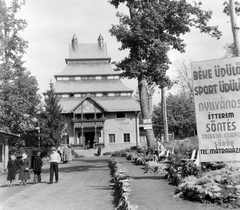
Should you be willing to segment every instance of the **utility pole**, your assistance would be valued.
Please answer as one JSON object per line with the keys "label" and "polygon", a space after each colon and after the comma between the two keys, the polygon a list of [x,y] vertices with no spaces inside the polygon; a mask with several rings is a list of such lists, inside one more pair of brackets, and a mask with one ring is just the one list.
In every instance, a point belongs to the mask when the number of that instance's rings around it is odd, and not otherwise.
{"label": "utility pole", "polygon": [[236,14],[235,9],[235,1],[233,0],[229,0],[230,17],[231,19],[231,26],[233,35],[234,45],[234,54],[235,56],[239,56],[240,54],[239,44],[238,37],[238,32],[239,28],[237,24]]}
{"label": "utility pole", "polygon": [[169,141],[168,136],[168,130],[167,115],[166,100],[166,87],[162,87],[161,89],[161,93],[162,107],[163,124],[164,126],[164,138],[165,142],[168,142]]}

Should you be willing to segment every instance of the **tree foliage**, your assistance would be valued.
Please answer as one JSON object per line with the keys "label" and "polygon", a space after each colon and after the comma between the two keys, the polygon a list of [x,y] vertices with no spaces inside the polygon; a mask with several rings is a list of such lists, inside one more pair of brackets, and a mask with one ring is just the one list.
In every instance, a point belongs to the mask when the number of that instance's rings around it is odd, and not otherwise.
{"label": "tree foliage", "polygon": [[31,120],[36,114],[36,108],[40,101],[40,97],[38,93],[38,84],[36,79],[24,66],[23,56],[27,47],[27,41],[20,37],[19,32],[24,30],[27,24],[25,20],[16,17],[18,12],[23,4],[23,2],[18,2],[18,0],[13,0],[8,8],[3,1],[1,1],[0,10],[0,53],[1,57],[0,64],[0,106],[1,110],[0,121],[0,125],[3,129],[13,132],[11,133],[23,134],[29,130],[31,126]]}
{"label": "tree foliage", "polygon": [[[167,116],[169,132],[173,132],[175,137],[176,138],[178,138],[182,139],[186,137],[194,136],[196,133],[196,126],[195,113],[194,102],[190,95],[185,92],[181,92],[175,95],[171,94],[168,95],[166,100],[167,112]],[[162,115],[161,104],[158,104],[160,105],[154,107],[153,115],[153,119],[152,117],[154,131],[156,136],[160,137],[162,132],[163,132],[163,128]]]}
{"label": "tree foliage", "polygon": [[[129,49],[129,55],[116,64],[117,70],[122,70],[125,77],[138,79],[138,86],[140,99],[140,103],[143,119],[149,119],[150,115],[147,100],[147,88],[148,84],[155,83],[161,87],[167,86],[171,82],[166,75],[170,62],[167,52],[172,48],[184,53],[185,46],[186,46],[181,36],[190,31],[191,27],[196,27],[203,33],[207,33],[216,38],[220,38],[221,34],[219,31],[217,26],[208,26],[208,21],[210,20],[212,13],[211,11],[203,11],[201,8],[201,3],[197,3],[191,4],[186,2],[186,0],[139,0],[135,1],[131,0],[110,0],[109,2],[117,8],[120,4],[124,3],[129,9],[129,15],[125,15],[118,12],[117,15],[119,18],[120,23],[117,25],[113,25],[109,32],[121,43],[120,51],[121,50]],[[147,141],[149,147],[154,142],[152,130],[146,130]]]}
{"label": "tree foliage", "polygon": [[60,104],[59,103],[59,99],[54,89],[53,84],[51,81],[49,85],[50,89],[46,91],[44,102],[45,102],[44,106],[44,110],[41,112],[39,120],[40,132],[41,141],[41,145],[46,147],[55,146],[59,146],[61,141],[61,133],[64,126],[64,122],[61,115],[62,109]]}

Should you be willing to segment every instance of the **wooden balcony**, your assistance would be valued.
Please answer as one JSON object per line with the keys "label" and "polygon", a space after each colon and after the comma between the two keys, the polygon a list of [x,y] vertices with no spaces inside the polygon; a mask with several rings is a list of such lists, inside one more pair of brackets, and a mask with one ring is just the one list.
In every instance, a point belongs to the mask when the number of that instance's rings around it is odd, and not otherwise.
{"label": "wooden balcony", "polygon": [[74,123],[90,123],[99,122],[103,122],[107,119],[105,118],[106,117],[102,118],[88,119],[84,118],[82,119],[73,118],[72,121]]}

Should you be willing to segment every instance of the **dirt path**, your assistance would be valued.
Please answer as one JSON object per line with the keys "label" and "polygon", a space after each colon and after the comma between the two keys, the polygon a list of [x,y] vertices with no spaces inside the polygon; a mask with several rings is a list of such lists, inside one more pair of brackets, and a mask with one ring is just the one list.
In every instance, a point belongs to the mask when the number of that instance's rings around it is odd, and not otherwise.
{"label": "dirt path", "polygon": [[163,176],[156,175],[150,174],[144,174],[144,166],[135,165],[130,161],[125,158],[116,158],[119,163],[126,167],[126,173],[130,176],[131,180],[130,182],[132,189],[130,195],[129,200],[132,205],[137,205],[139,210],[198,210],[202,209],[207,210],[215,210],[224,209],[214,205],[208,204],[204,204],[196,203],[184,200],[180,198],[173,198],[174,194],[173,194],[175,187],[168,184],[167,180],[163,178]]}
{"label": "dirt path", "polygon": [[107,162],[110,156],[102,157],[84,158],[74,161],[70,164],[60,164],[60,179],[58,184],[55,183],[50,185],[47,184],[49,177],[48,169],[44,169],[42,175],[43,183],[37,184],[33,184],[31,179],[27,185],[28,186],[23,186],[7,187],[6,176],[1,176],[0,181],[0,209],[3,210],[43,210],[50,210],[54,209],[61,210],[73,210],[77,209],[86,210],[109,210],[113,209],[113,199],[111,186],[109,186],[111,177]]}
{"label": "dirt path", "polygon": [[[48,185],[49,177],[49,165],[45,166],[42,175],[43,184],[33,184],[31,179],[26,187],[18,185],[14,187],[7,187],[6,175],[0,175],[0,210],[54,210],[111,210],[115,208],[113,203],[114,199],[113,196],[114,192],[110,186],[111,175],[108,166],[108,160],[111,156],[100,156],[102,157],[81,158],[74,161],[70,164],[60,164],[60,179],[58,184],[54,184]],[[211,205],[204,205],[187,201],[181,199],[173,198],[174,186],[169,185],[167,181],[163,177],[149,174],[143,174],[143,166],[137,166],[124,158],[117,158],[119,162],[123,164],[126,168],[126,172],[130,176],[131,180],[132,191],[129,198],[130,203],[138,206],[138,210],[198,210],[202,209],[207,210],[217,210],[221,208]]]}

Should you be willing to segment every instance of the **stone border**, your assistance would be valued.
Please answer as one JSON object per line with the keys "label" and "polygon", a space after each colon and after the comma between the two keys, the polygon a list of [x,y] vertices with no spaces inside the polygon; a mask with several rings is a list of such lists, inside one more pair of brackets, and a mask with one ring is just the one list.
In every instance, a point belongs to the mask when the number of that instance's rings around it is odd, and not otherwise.
{"label": "stone border", "polygon": [[111,170],[111,171],[113,178],[113,188],[114,188],[117,201],[118,204],[115,210],[137,210],[139,206],[135,206],[131,205],[128,199],[129,196],[131,191],[132,191],[130,183],[130,179],[128,175],[126,174],[125,170],[126,170],[124,166],[119,163],[114,159],[111,158],[109,161],[109,167]]}

